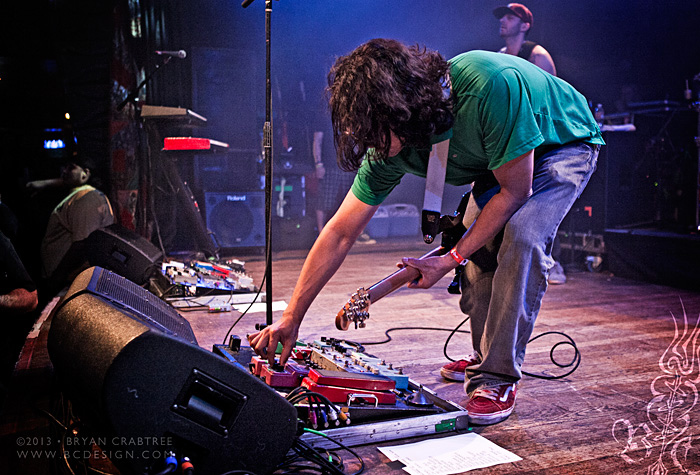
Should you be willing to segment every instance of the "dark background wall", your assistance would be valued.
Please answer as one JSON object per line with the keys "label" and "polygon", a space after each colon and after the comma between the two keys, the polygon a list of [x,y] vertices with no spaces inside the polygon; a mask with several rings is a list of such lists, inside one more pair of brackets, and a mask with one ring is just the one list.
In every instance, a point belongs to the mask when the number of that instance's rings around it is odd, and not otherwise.
{"label": "dark background wall", "polygon": [[[624,86],[634,84],[639,100],[681,100],[685,82],[700,71],[700,42],[697,38],[700,2],[689,0],[655,1],[533,0],[527,3],[535,19],[530,38],[543,44],[552,54],[560,76],[574,85],[593,102],[601,102],[612,112]],[[319,90],[332,60],[368,39],[383,36],[423,44],[449,57],[469,49],[497,50],[502,44],[491,10],[503,1],[429,0],[276,0],[272,1],[272,71],[276,105],[283,107],[294,100],[286,90],[297,91],[300,80],[305,82],[308,102],[320,104]],[[204,100],[196,88],[208,88],[213,93],[247,96],[247,107],[255,107],[254,115],[262,118],[264,103],[264,0],[256,0],[245,10],[239,3],[214,0],[175,1],[146,0],[139,2],[157,13],[142,19],[142,25],[158,32],[159,45],[143,41],[142,48],[187,49],[188,57],[180,62],[172,62],[152,80],[148,102],[189,107]],[[6,112],[0,120],[4,130],[44,127],[59,123],[67,101],[64,85],[75,66],[61,61],[63,52],[92,51],[95,67],[100,66],[100,48],[109,47],[102,38],[110,26],[109,7],[95,7],[93,2],[74,0],[29,0],[5,5],[0,20],[0,73],[4,73],[0,93]],[[203,84],[202,70],[218,59],[205,57],[209,49],[228,50],[218,67],[225,69],[236,91],[225,91],[226,84]],[[157,61],[150,50],[140,52],[146,69]],[[218,101],[223,109],[227,101]],[[248,113],[237,109],[234,114]]]}
{"label": "dark background wall", "polygon": [[[265,1],[256,0],[245,10],[238,1],[202,0],[153,0],[98,2],[83,0],[28,0],[3,4],[0,22],[0,96],[4,112],[0,116],[0,137],[3,143],[0,167],[0,192],[4,201],[15,205],[26,200],[21,188],[27,180],[51,175],[56,167],[52,157],[40,148],[48,129],[66,127],[64,112],[73,113],[71,126],[82,134],[81,146],[86,147],[105,171],[110,169],[108,102],[112,93],[114,6],[138,19],[143,37],[131,43],[133,59],[146,74],[162,61],[153,53],[156,49],[187,50],[187,59],[172,61],[158,72],[145,89],[148,104],[188,107],[208,117],[210,125],[194,134],[224,141],[243,151],[259,151],[265,100]],[[272,76],[274,123],[288,122],[288,134],[297,137],[309,132],[302,126],[322,115],[324,76],[334,59],[373,37],[390,37],[440,50],[447,58],[470,49],[497,50],[502,44],[492,9],[505,3],[493,0],[273,0],[272,5]],[[603,103],[607,113],[614,112],[624,87],[635,101],[682,100],[685,83],[700,72],[700,43],[697,32],[700,21],[700,2],[693,0],[654,1],[532,0],[526,3],[535,16],[530,38],[544,45],[550,51],[560,75],[595,103]],[[669,124],[667,129],[691,145],[698,115],[689,111]],[[409,177],[391,201],[421,203],[415,192],[420,181]],[[694,175],[693,150],[682,144],[687,160],[680,166],[688,177]],[[276,130],[275,147],[279,150],[280,132]],[[649,125],[651,135],[662,125]],[[237,186],[235,175],[231,174],[231,187]],[[678,165],[672,160],[664,161],[671,167]]]}
{"label": "dark background wall", "polygon": [[[700,21],[700,1],[570,1],[534,0],[526,3],[534,15],[534,24],[529,38],[544,45],[552,55],[560,76],[575,86],[594,103],[602,103],[607,113],[617,112],[623,97],[633,101],[682,101],[686,82],[700,72],[700,43],[697,39],[697,26]],[[323,104],[321,92],[326,73],[335,58],[373,37],[393,37],[409,43],[419,43],[440,51],[447,57],[472,49],[498,50],[502,45],[492,10],[504,2],[451,0],[393,0],[301,1],[272,1],[272,75],[274,112],[295,110],[300,82],[305,83],[307,107]],[[247,111],[234,99],[230,120],[216,126],[216,132],[235,142],[248,144],[249,127],[260,131],[264,100],[264,0],[256,0],[245,10],[237,3],[223,5],[216,1],[200,1],[183,5],[183,18],[194,28],[184,28],[187,44],[201,48],[234,49],[238,58],[235,68],[230,70],[230,84],[235,86],[237,94],[245,94],[259,106],[255,111]],[[671,126],[691,147],[696,114],[688,113],[673,120]],[[420,202],[414,191],[420,180],[407,176],[407,186],[402,186],[390,198],[390,202]],[[204,65],[192,56],[193,77],[199,75]],[[654,119],[647,134],[656,134],[658,119]],[[225,88],[225,83],[213,87],[209,94]]]}
{"label": "dark background wall", "polygon": [[[692,1],[606,1],[534,0],[527,3],[535,18],[530,38],[543,44],[553,56],[560,75],[592,100],[612,104],[625,84],[637,84],[642,98],[652,100],[669,98],[680,99],[686,80],[698,73],[700,58],[700,43],[697,39],[697,25],[700,20],[700,3]],[[383,36],[427,45],[449,57],[469,49],[497,50],[502,44],[492,9],[504,2],[452,0],[429,1],[421,0],[389,0],[303,1],[272,1],[273,73],[283,75],[288,81],[312,68],[325,70],[335,56],[345,53],[367,39]],[[187,41],[196,46],[210,46],[243,50],[264,60],[264,0],[256,0],[245,10],[238,4],[201,0],[183,5],[182,20],[192,25]]]}

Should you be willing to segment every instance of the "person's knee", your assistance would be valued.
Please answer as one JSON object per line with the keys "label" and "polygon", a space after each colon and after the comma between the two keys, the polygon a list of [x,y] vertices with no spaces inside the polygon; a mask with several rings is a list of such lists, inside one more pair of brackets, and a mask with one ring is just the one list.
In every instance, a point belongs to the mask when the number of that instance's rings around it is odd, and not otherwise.
{"label": "person's knee", "polygon": [[494,270],[484,271],[477,266],[472,262],[468,262],[460,277],[460,284],[461,294],[459,303],[461,312],[468,315],[472,315],[475,313],[477,306],[481,305],[487,308],[489,300],[490,302]]}

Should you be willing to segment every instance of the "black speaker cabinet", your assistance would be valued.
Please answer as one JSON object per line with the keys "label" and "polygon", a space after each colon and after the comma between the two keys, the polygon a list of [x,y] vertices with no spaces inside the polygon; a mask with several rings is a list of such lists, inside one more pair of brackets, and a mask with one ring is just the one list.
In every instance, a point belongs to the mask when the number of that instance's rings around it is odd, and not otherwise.
{"label": "black speaker cabinet", "polygon": [[286,219],[291,218],[301,218],[306,216],[306,191],[305,176],[300,176],[285,174],[274,177],[272,195],[272,201],[273,215],[282,217]]}
{"label": "black speaker cabinet", "polygon": [[273,250],[300,250],[298,249],[310,250],[317,236],[314,220],[309,216],[300,218],[285,218],[273,217],[272,222],[272,228]]}
{"label": "black speaker cabinet", "polygon": [[243,192],[205,192],[206,221],[208,229],[214,234],[220,247],[259,247],[265,245],[265,195],[263,191]]}
{"label": "black speaker cabinet", "polygon": [[206,128],[208,136],[229,143],[235,143],[238,148],[260,150],[260,138],[259,133],[262,123],[257,115],[258,108],[262,98],[259,86],[264,79],[265,66],[257,51],[238,47],[234,49],[214,48],[198,48],[193,48],[192,59],[192,91],[193,109],[208,119]]}
{"label": "black speaker cabinet", "polygon": [[154,473],[164,468],[165,453],[171,450],[179,456],[188,456],[199,473],[216,474],[236,470],[248,470],[261,474],[271,472],[282,460],[295,439],[297,410],[284,398],[241,366],[230,362],[196,345],[188,323],[172,309],[161,308],[162,301],[142,288],[109,271],[94,266],[79,275],[55,310],[48,339],[49,355],[63,390],[73,404],[74,413],[95,433],[81,435],[93,437],[106,453],[121,454],[112,460],[122,473]]}
{"label": "black speaker cabinet", "polygon": [[262,166],[258,161],[259,152],[252,150],[233,150],[229,151],[194,155],[194,180],[196,189],[211,192],[226,192],[231,189],[242,190],[255,190],[261,186],[261,177],[264,173]]}
{"label": "black speaker cabinet", "polygon": [[603,147],[601,152],[598,157],[597,166],[588,183],[564,219],[559,229],[567,232],[602,235],[604,231],[606,219],[606,185],[607,165],[608,159],[605,147]]}
{"label": "black speaker cabinet", "polygon": [[97,230],[90,234],[86,242],[87,250],[87,258],[90,264],[108,269],[138,284],[145,284],[154,270],[158,268],[162,259],[162,252],[147,240],[136,233],[118,224],[114,224],[105,228]]}

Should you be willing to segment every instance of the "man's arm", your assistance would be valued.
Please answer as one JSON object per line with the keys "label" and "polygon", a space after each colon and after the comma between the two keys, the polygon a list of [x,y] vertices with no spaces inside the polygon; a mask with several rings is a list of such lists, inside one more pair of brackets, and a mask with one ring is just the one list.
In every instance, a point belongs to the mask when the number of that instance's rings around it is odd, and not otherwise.
{"label": "man's arm", "polygon": [[24,266],[12,243],[5,235],[0,232],[0,268],[4,269],[3,289],[10,289],[6,294],[0,294],[0,310],[17,314],[29,312],[35,309],[38,303],[36,287]]}
{"label": "man's arm", "polygon": [[313,135],[312,152],[315,168],[316,178],[320,180],[324,178],[325,170],[324,165],[322,159],[322,142],[324,137],[324,133],[320,131],[316,131]]}
{"label": "man's arm", "polygon": [[[495,177],[500,185],[501,189],[484,207],[476,220],[455,247],[458,254],[467,258],[484,245],[500,231],[511,217],[527,200],[532,192],[532,187],[534,163],[534,150],[506,163],[493,171]],[[423,288],[429,288],[450,271],[457,267],[458,263],[449,253],[438,257],[433,257],[421,260],[413,258],[404,258],[401,263],[415,267],[421,272],[421,278],[415,283],[411,283],[408,287]]]}
{"label": "man's arm", "polygon": [[27,190],[32,194],[36,193],[45,189],[52,188],[59,188],[64,186],[64,181],[60,178],[51,178],[53,179],[37,180],[28,182],[26,185]]}
{"label": "man's arm", "polygon": [[542,69],[555,76],[556,76],[556,69],[552,57],[544,47],[537,45],[533,50],[530,56],[530,61]]}
{"label": "man's arm", "polygon": [[274,363],[274,352],[279,341],[283,344],[284,349],[280,357],[280,364],[284,364],[289,357],[297,339],[299,326],[312,302],[341,265],[350,249],[375,212],[378,206],[367,205],[355,197],[351,190],[336,213],[324,227],[308,255],[292,295],[290,302],[281,319],[259,332],[249,336],[250,345],[259,355],[267,357],[270,364]]}

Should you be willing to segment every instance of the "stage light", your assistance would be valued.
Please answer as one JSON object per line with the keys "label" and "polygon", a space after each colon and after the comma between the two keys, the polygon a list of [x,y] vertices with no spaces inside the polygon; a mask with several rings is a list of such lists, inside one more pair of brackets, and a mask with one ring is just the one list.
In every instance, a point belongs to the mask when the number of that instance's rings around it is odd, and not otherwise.
{"label": "stage light", "polygon": [[52,139],[48,140],[44,140],[44,144],[43,148],[49,150],[60,149],[64,149],[66,146],[64,141],[60,139]]}

